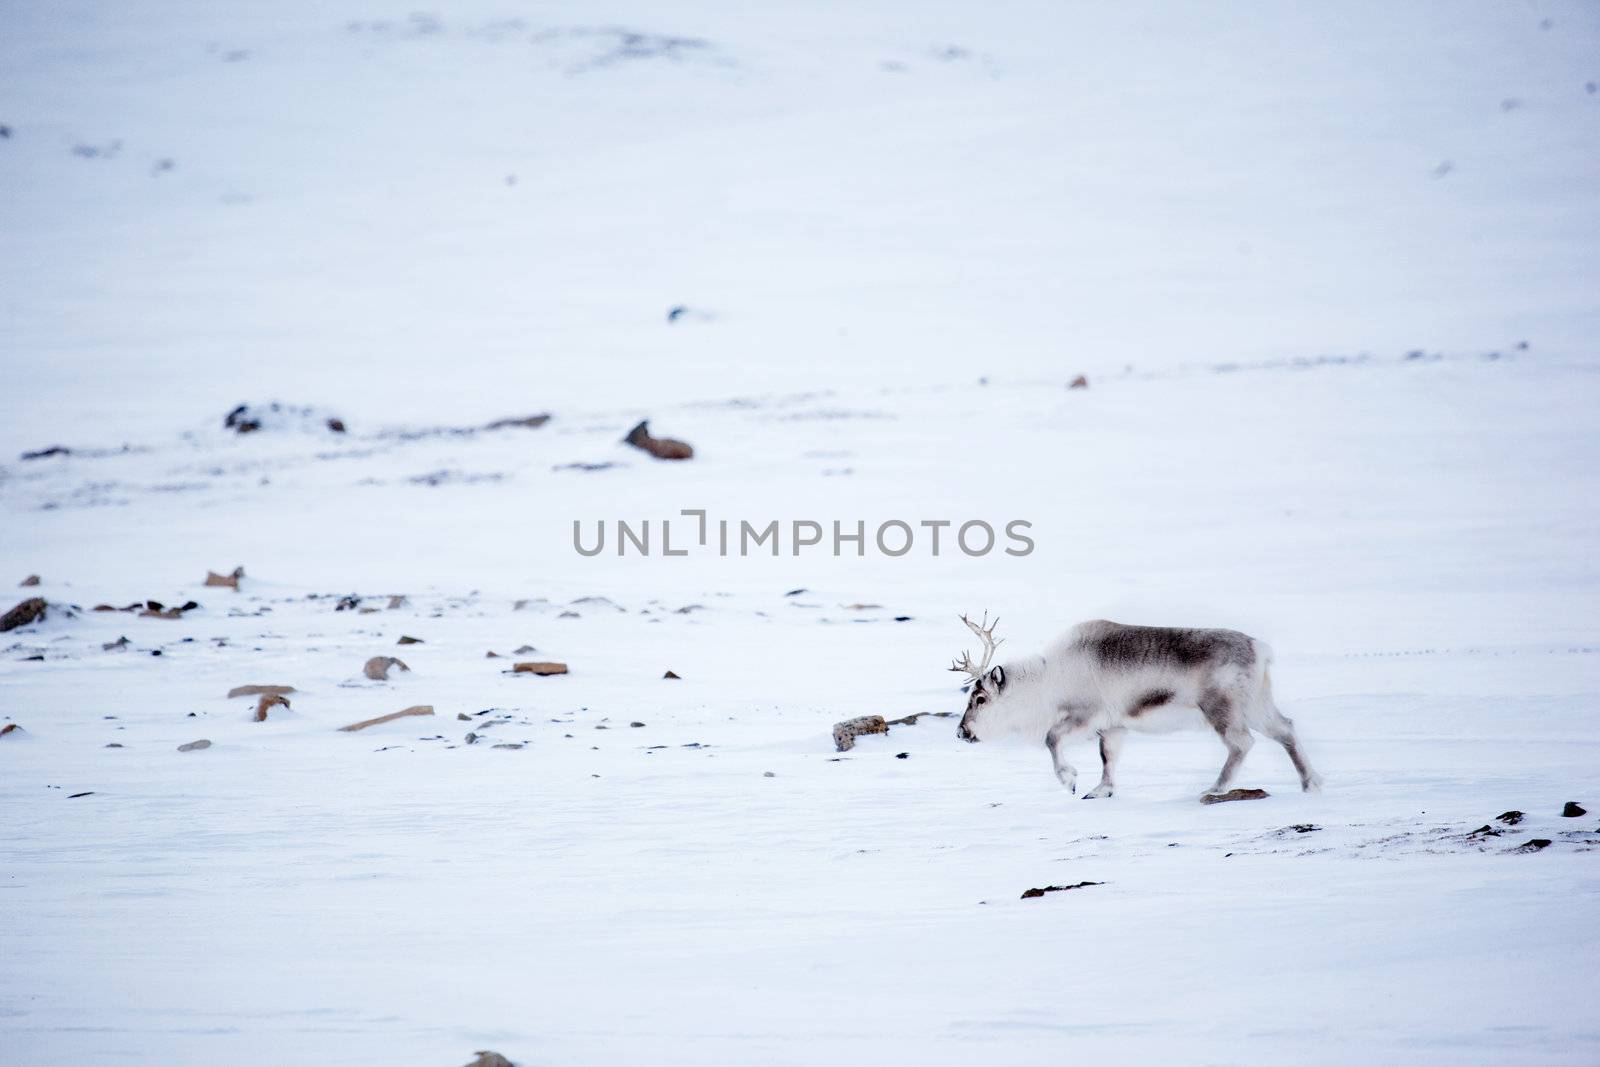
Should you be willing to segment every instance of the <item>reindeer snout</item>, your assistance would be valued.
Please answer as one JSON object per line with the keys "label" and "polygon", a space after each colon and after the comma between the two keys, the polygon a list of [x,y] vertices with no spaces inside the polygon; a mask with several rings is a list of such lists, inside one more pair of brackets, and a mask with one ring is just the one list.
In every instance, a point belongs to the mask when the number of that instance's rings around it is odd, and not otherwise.
{"label": "reindeer snout", "polygon": [[958,727],[958,737],[970,743],[976,743],[979,739],[964,720]]}

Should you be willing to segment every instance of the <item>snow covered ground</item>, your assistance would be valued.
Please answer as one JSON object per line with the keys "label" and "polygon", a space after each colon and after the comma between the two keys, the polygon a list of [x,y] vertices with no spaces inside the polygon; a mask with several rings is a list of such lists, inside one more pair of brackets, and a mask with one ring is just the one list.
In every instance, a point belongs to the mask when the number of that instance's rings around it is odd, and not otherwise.
{"label": "snow covered ground", "polygon": [[[38,574],[49,615],[0,639],[0,822],[0,1063],[462,1063],[492,1047],[520,1064],[1040,1062],[1595,1064],[1600,892],[1600,348],[1600,16],[1590,4],[820,4],[461,3],[433,13],[341,2],[264,5],[11,3],[0,21],[0,580]],[[835,754],[829,728],[852,715],[961,711],[949,659],[970,641],[955,614],[988,608],[1020,654],[1082,618],[1239,627],[1274,644],[1276,689],[1328,786],[1303,796],[1276,746],[1258,744],[1240,778],[1268,800],[1202,807],[1223,749],[1202,733],[1130,739],[1116,798],[1083,803],[1060,789],[1042,749],[957,742],[953,719],[928,717]],[[572,523],[676,519],[688,507],[734,522],[1029,521],[1032,554],[867,553],[674,557],[576,553]],[[661,463],[618,442],[641,417],[698,450],[689,463]],[[297,687],[262,723],[230,688],[254,682]],[[291,404],[245,436],[222,427],[232,407]],[[345,734],[337,727],[416,704],[435,713]],[[175,620],[93,607],[199,602]],[[569,662],[559,678],[504,673],[527,658]],[[361,674],[374,655],[407,662],[385,682]],[[239,592],[200,584],[242,564]],[[1073,758],[1092,785],[1098,762],[1090,741]],[[544,426],[483,427],[548,411]],[[1102,883],[1021,900],[1025,888]]]}

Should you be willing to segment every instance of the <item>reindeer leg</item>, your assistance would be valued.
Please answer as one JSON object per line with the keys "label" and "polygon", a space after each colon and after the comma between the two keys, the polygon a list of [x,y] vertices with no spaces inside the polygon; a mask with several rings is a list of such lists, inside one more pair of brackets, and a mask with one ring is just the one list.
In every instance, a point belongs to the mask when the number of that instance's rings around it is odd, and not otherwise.
{"label": "reindeer leg", "polygon": [[1300,750],[1291,720],[1284,716],[1275,706],[1269,704],[1261,730],[1284,747],[1300,778],[1303,790],[1307,792],[1319,791],[1322,783],[1321,776],[1314,771]]}
{"label": "reindeer leg", "polygon": [[1047,733],[1046,742],[1058,780],[1072,792],[1076,792],[1077,770],[1065,761],[1061,746],[1073,735],[1081,731],[1087,724],[1087,714],[1074,706],[1063,705],[1061,709],[1063,716]]}
{"label": "reindeer leg", "polygon": [[1084,795],[1083,799],[1111,797],[1114,792],[1114,780],[1115,768],[1127,731],[1121,727],[1112,727],[1099,732],[1099,746],[1103,767],[1101,780],[1095,788]]}
{"label": "reindeer leg", "polygon": [[1200,697],[1199,706],[1206,719],[1218,733],[1229,752],[1215,784],[1207,794],[1218,794],[1226,791],[1243,759],[1254,743],[1250,730],[1238,710],[1237,703],[1230,694],[1219,690],[1206,690]]}

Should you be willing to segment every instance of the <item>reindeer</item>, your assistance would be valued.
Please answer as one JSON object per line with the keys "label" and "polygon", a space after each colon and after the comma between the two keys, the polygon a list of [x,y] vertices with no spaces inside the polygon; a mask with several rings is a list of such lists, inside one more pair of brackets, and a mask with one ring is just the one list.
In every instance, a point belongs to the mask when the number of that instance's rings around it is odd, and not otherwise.
{"label": "reindeer", "polygon": [[1233,630],[1142,627],[1097,620],[1076,625],[1044,653],[989,668],[999,642],[985,612],[981,625],[962,615],[961,620],[983,642],[983,657],[976,666],[967,651],[948,669],[971,675],[968,703],[957,736],[971,743],[1010,734],[1044,740],[1060,782],[1075,793],[1077,772],[1064,758],[1063,747],[1070,738],[1096,732],[1103,766],[1101,781],[1083,799],[1111,797],[1115,787],[1115,767],[1128,729],[1157,733],[1209,723],[1227,748],[1227,756],[1210,794],[1225,792],[1253,742],[1252,729],[1283,745],[1307,792],[1320,788],[1321,780],[1301,753],[1291,721],[1273,703],[1269,671],[1271,651],[1264,643]]}

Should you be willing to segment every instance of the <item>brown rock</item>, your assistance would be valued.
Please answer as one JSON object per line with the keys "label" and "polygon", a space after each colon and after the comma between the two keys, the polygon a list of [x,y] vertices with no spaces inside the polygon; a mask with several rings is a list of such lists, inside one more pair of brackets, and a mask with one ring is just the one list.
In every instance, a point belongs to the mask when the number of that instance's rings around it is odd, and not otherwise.
{"label": "brown rock", "polygon": [[416,638],[408,635],[403,635],[398,639],[397,644],[402,645],[420,644],[425,642],[421,639]]}
{"label": "brown rock", "polygon": [[881,715],[869,715],[837,723],[833,729],[833,736],[837,751],[843,752],[852,749],[858,736],[869,734],[886,734],[889,726]]}
{"label": "brown rock", "polygon": [[561,675],[569,673],[568,665],[560,662],[544,661],[526,661],[514,663],[513,673],[529,673],[542,676]]}
{"label": "brown rock", "polygon": [[393,595],[388,599],[387,610],[396,610],[407,605],[409,600],[403,595]]}
{"label": "brown rock", "polygon": [[480,1050],[475,1053],[477,1058],[471,1063],[464,1067],[514,1067],[513,1063],[498,1053],[491,1051]]}
{"label": "brown rock", "polygon": [[432,716],[434,712],[433,706],[413,706],[397,712],[350,724],[338,729],[342,732],[351,732],[406,717],[419,716]]}
{"label": "brown rock", "polygon": [[14,732],[21,732],[22,728],[17,723],[7,723],[3,726],[0,726],[0,738]]}
{"label": "brown rock", "polygon": [[1207,793],[1201,797],[1201,803],[1206,804],[1214,804],[1234,801],[1264,799],[1270,795],[1263,789],[1240,789],[1236,788],[1223,793]]}
{"label": "brown rock", "polygon": [[41,584],[41,578],[37,574],[26,577],[19,585],[19,587],[34,587]]}
{"label": "brown rock", "polygon": [[381,656],[375,656],[366,661],[363,672],[367,678],[372,680],[387,681],[389,669],[396,667],[405,672],[409,672],[410,668],[402,661],[395,657]]}
{"label": "brown rock", "polygon": [[624,439],[625,443],[645,451],[659,459],[670,460],[686,460],[692,458],[694,453],[692,446],[683,441],[669,438],[655,438],[649,432],[647,419],[634,426]]}
{"label": "brown rock", "polygon": [[664,680],[670,679],[673,680],[681,680],[681,677],[673,671],[669,669],[662,676]]}
{"label": "brown rock", "polygon": [[244,568],[236,567],[230,574],[226,575],[219,574],[208,570],[204,585],[208,587],[225,587],[238,591],[240,579],[244,576]]}
{"label": "brown rock", "polygon": [[235,687],[229,691],[228,698],[233,699],[241,696],[260,695],[276,695],[281,696],[296,692],[295,687],[286,685],[267,685],[252,684]]}
{"label": "brown rock", "polygon": [[277,694],[262,694],[259,699],[253,721],[260,722],[266,721],[268,717],[268,709],[275,706],[291,707],[290,703],[284,696]]}
{"label": "brown rock", "polygon": [[0,633],[26,625],[44,617],[46,613],[47,603],[43,598],[33,597],[22,601],[0,617]]}
{"label": "brown rock", "polygon": [[1087,378],[1083,375],[1079,375],[1072,380],[1067,387],[1070,389],[1087,389],[1089,385]]}
{"label": "brown rock", "polygon": [[1053,885],[1042,887],[1029,888],[1022,893],[1020,899],[1030,899],[1043,897],[1046,893],[1068,891],[1081,888],[1102,885],[1106,883],[1091,881],[1083,881],[1078,883],[1067,885]]}

